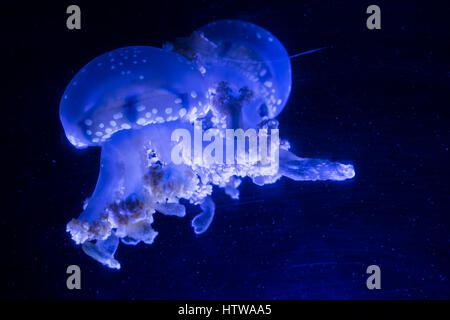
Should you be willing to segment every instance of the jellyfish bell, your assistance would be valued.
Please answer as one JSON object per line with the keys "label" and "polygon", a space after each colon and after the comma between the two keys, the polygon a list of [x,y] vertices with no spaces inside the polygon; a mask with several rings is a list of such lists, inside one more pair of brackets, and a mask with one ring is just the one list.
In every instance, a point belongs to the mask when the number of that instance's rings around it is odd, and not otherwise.
{"label": "jellyfish bell", "polygon": [[244,104],[242,115],[244,122],[251,124],[259,123],[262,117],[274,118],[282,111],[288,99],[291,89],[291,65],[288,53],[280,41],[268,31],[252,23],[236,20],[219,20],[206,25],[197,30],[203,33],[206,38],[218,46],[219,54],[218,64],[214,73],[223,73],[226,78],[234,79],[229,83],[235,83],[239,89],[246,86],[253,92],[253,103]]}
{"label": "jellyfish bell", "polygon": [[207,111],[209,104],[206,96],[207,88],[200,74],[188,60],[181,56],[158,48],[141,46],[119,48],[101,55],[92,60],[75,75],[68,85],[62,97],[60,104],[60,119],[68,139],[75,147],[100,146],[118,131],[130,129],[134,130],[152,123],[162,123],[190,117],[203,116]]}
{"label": "jellyfish bell", "polygon": [[213,92],[220,91],[218,95],[225,101],[224,92],[232,99],[231,105],[216,104],[217,109],[223,108],[222,112],[239,118],[238,122],[240,126],[246,128],[250,127],[254,128],[264,120],[274,118],[282,111],[287,102],[291,89],[291,66],[289,56],[286,50],[279,40],[268,31],[254,24],[238,20],[218,20],[210,23],[200,28],[187,38],[180,38],[169,48],[184,55],[194,62],[204,76]]}

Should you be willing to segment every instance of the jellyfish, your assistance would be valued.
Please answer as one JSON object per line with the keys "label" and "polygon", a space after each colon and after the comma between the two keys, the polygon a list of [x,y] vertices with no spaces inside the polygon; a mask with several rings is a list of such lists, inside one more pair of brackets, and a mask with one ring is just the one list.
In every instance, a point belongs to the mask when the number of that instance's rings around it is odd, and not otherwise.
{"label": "jellyfish", "polygon": [[[187,37],[178,38],[173,42],[168,42],[163,46],[166,50],[176,52],[184,56],[192,62],[202,74],[206,80],[211,97],[211,112],[222,127],[256,128],[269,130],[278,129],[279,124],[276,118],[286,106],[292,86],[292,74],[290,58],[286,49],[275,35],[261,27],[245,21],[228,19],[214,21],[200,28]],[[355,177],[353,165],[340,163],[319,159],[310,159],[298,157],[290,151],[291,145],[287,140],[282,140],[280,145],[279,162],[279,171],[263,176],[253,176],[253,183],[260,185],[277,181],[282,175],[298,181],[333,180],[343,180]],[[235,188],[229,187],[225,190],[237,198],[239,193]]]}
{"label": "jellyfish", "polygon": [[[104,265],[114,269],[120,269],[120,264],[114,257],[119,244],[134,245],[139,243],[152,244],[158,233],[152,226],[156,212],[179,217],[186,216],[185,201],[200,207],[201,212],[192,218],[191,225],[195,234],[203,234],[210,226],[216,213],[212,195],[214,186],[221,188],[233,199],[239,199],[239,186],[243,178],[249,177],[256,185],[274,183],[283,176],[298,181],[332,180],[341,181],[355,176],[353,165],[318,159],[301,158],[289,151],[290,143],[279,139],[277,116],[285,106],[291,89],[291,65],[285,49],[275,37],[263,29],[252,24],[239,21],[218,21],[202,28],[192,36],[176,42],[169,50],[145,46],[135,46],[116,49],[94,58],[75,75],[66,88],[60,103],[60,119],[68,141],[77,148],[101,147],[101,155],[99,177],[93,193],[84,203],[81,215],[68,223],[66,229],[75,243],[81,245],[84,252]],[[234,146],[235,136],[231,136],[232,144],[219,142],[231,132],[243,133],[242,146],[246,145],[246,134],[257,129],[259,141],[254,145],[249,137],[249,145],[259,150],[266,146],[270,155],[267,163],[260,154],[252,158],[252,150],[239,149],[239,141]],[[231,151],[231,161],[217,161],[217,155]],[[242,157],[250,161],[239,162]]]}
{"label": "jellyfish", "polygon": [[207,112],[207,89],[200,74],[188,60],[174,53],[151,47],[136,46],[116,49],[95,58],[77,73],[66,88],[60,103],[60,118],[67,138],[77,148],[96,146],[102,147],[99,178],[92,196],[85,201],[84,210],[78,219],[74,219],[68,223],[67,230],[77,244],[83,244],[83,251],[111,268],[120,268],[120,264],[113,258],[120,239],[126,244],[135,244],[139,242],[152,243],[157,233],[151,227],[155,210],[168,215],[184,216],[185,208],[177,203],[177,199],[186,198],[198,202],[212,192],[204,186],[186,165],[170,166],[170,135],[174,128],[189,124],[189,119],[198,117]]}
{"label": "jellyfish", "polygon": [[[193,32],[189,37],[177,39],[174,43],[165,44],[167,49],[180,53],[193,62],[202,73],[207,81],[210,90],[218,95],[214,105],[222,113],[230,114],[227,126],[246,128],[258,126],[263,120],[275,118],[283,109],[287,102],[291,89],[291,65],[288,53],[280,41],[270,32],[254,24],[238,20],[218,20],[210,23]],[[223,101],[234,100],[227,104]]]}

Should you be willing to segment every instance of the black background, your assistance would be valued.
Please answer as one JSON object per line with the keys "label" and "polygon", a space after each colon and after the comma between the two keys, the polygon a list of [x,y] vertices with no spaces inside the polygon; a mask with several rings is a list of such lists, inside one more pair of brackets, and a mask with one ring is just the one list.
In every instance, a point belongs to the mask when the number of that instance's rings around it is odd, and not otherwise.
{"label": "black background", "polygon": [[[89,299],[368,299],[449,298],[449,142],[449,52],[448,3],[444,0],[431,3],[420,1],[266,1],[150,1],[144,2],[118,1],[103,3],[88,0],[2,4],[1,17],[4,93],[1,122],[4,208],[1,217],[3,244],[1,298],[56,299],[84,298]],[[291,54],[327,46],[326,50],[292,59],[293,87],[289,102],[279,118],[281,136],[290,140],[294,152],[302,156],[353,162],[356,170],[356,178],[347,182],[298,183],[284,178],[275,184],[258,187],[246,180],[241,187],[241,199],[233,202],[217,189],[215,194],[216,216],[208,231],[200,236],[194,236],[189,221],[199,209],[192,208],[185,219],[156,215],[153,227],[160,232],[153,245],[120,246],[116,256],[123,266],[120,271],[109,270],[86,256],[65,231],[65,224],[80,213],[83,200],[93,191],[98,173],[100,149],[75,150],[66,139],[58,115],[59,101],[66,85],[82,66],[98,55],[121,46],[134,45],[160,46],[165,41],[186,35],[207,23],[220,18],[243,19],[262,26],[277,36]],[[82,290],[69,292],[66,287],[66,267],[71,264],[80,265],[82,272]],[[382,271],[382,289],[370,291],[365,287],[366,269],[369,264],[378,264]],[[366,29],[366,7],[372,4],[380,5],[382,14],[382,30]],[[78,3],[82,13],[82,30],[66,29],[66,7]]]}

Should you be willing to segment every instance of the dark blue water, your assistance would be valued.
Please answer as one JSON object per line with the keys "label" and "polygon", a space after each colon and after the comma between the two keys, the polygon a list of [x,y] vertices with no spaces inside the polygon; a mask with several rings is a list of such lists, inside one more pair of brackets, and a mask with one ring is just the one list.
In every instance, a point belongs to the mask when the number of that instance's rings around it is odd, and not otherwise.
{"label": "dark blue water", "polygon": [[[358,1],[254,2],[233,1],[173,3],[169,1],[157,5],[149,3],[103,6],[81,1],[82,27],[81,31],[68,31],[65,25],[67,3],[5,8],[2,20],[9,81],[3,87],[9,98],[3,105],[2,135],[6,177],[4,181],[6,206],[1,216],[4,249],[2,253],[2,298],[177,299],[398,299],[449,298],[449,125],[449,28],[445,26],[449,4],[443,1],[426,8],[423,2],[378,1],[382,14],[382,30],[370,31],[365,26],[367,3]],[[156,214],[154,227],[159,233],[154,245],[120,246],[116,256],[123,266],[120,271],[110,270],[88,257],[71,240],[65,229],[66,223],[81,212],[81,203],[93,190],[98,175],[99,149],[75,150],[66,139],[58,117],[59,100],[67,83],[84,64],[103,52],[125,45],[161,45],[163,41],[186,35],[200,26],[218,18],[233,18],[247,20],[268,29],[279,38],[291,54],[323,47],[328,49],[293,59],[293,89],[287,106],[279,118],[281,135],[291,142],[294,152],[302,156],[353,162],[356,170],[356,179],[344,182],[295,182],[284,178],[275,184],[259,187],[246,180],[241,187],[241,200],[231,200],[218,189],[214,196],[217,207],[214,220],[207,232],[199,236],[193,233],[189,220],[198,212],[194,207],[184,219]],[[67,291],[65,270],[70,263],[80,265],[82,272],[82,290]],[[373,263],[381,267],[381,290],[367,290],[365,269]]]}

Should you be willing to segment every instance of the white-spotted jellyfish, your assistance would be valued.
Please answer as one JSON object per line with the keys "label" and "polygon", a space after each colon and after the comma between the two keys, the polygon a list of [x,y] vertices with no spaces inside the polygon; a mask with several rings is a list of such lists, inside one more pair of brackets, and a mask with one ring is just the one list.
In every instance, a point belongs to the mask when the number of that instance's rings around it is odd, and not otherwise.
{"label": "white-spotted jellyfish", "polygon": [[[67,138],[77,148],[92,146],[101,147],[100,173],[94,192],[85,202],[82,214],[67,224],[67,230],[73,239],[87,254],[110,268],[120,268],[120,263],[113,257],[120,241],[131,246],[141,242],[152,244],[158,232],[152,228],[154,212],[182,217],[187,213],[181,199],[200,206],[202,212],[194,217],[191,224],[196,234],[204,233],[211,224],[215,211],[215,205],[212,198],[213,186],[221,187],[233,199],[239,199],[238,188],[242,178],[248,177],[258,185],[273,183],[283,176],[299,181],[310,180],[344,180],[355,177],[353,165],[317,159],[300,158],[289,151],[289,143],[278,139],[278,123],[275,118],[286,104],[291,88],[291,65],[286,50],[274,36],[260,27],[242,21],[219,21],[205,26],[188,38],[181,39],[173,44],[172,51],[142,46],[119,48],[95,58],[80,70],[67,86],[60,103],[60,118]],[[220,137],[225,137],[227,129],[253,130],[258,129],[267,134],[270,129],[277,134],[269,137],[270,151],[277,156],[276,165],[263,163],[260,157],[249,163],[205,162],[203,156],[197,152],[196,133],[212,130]],[[184,157],[181,163],[174,160],[174,151],[181,140],[186,141],[188,136],[194,136],[194,142],[187,145],[189,157]],[[200,139],[200,149],[206,151],[213,143],[203,135]],[[218,144],[215,150],[227,152],[227,145]],[[174,141],[174,131],[188,134]],[[233,160],[243,155],[233,154]],[[244,150],[244,158],[250,155]]]}
{"label": "white-spotted jellyfish", "polygon": [[[231,125],[244,128],[255,127],[265,119],[274,118],[282,111],[288,99],[291,89],[291,64],[287,51],[278,39],[268,31],[254,24],[238,20],[219,20],[208,24],[195,31],[187,38],[180,38],[167,48],[184,55],[194,63],[204,76],[212,92],[218,94],[214,106],[222,112],[234,115]],[[232,99],[232,103],[227,101]]]}

